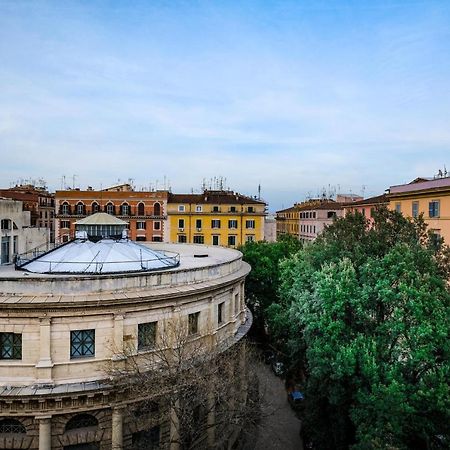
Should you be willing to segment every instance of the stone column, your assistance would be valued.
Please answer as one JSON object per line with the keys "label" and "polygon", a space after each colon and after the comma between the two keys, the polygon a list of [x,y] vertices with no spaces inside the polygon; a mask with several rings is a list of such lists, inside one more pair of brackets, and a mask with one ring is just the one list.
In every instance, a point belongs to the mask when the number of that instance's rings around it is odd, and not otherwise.
{"label": "stone column", "polygon": [[179,407],[179,400],[175,400],[175,405],[170,408],[170,450],[179,450],[180,448],[179,419],[177,411]]}
{"label": "stone column", "polygon": [[40,359],[36,365],[37,371],[36,378],[39,383],[52,383],[52,371],[53,363],[51,357],[51,318],[47,317],[41,317],[40,320]]}
{"label": "stone column", "polygon": [[123,450],[123,408],[118,408],[116,407],[112,409],[112,450]]}
{"label": "stone column", "polygon": [[51,416],[40,416],[35,418],[39,421],[39,450],[51,450]]}

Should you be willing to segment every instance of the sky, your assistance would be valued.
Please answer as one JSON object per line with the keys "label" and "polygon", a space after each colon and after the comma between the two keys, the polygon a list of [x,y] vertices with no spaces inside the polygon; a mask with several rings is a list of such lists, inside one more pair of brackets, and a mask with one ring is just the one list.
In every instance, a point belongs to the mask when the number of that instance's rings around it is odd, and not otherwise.
{"label": "sky", "polygon": [[170,186],[173,192],[199,191],[203,180],[221,176],[226,178],[226,188],[254,196],[259,186],[271,212],[327,190],[371,196],[383,193],[388,186],[407,182],[419,176],[432,176],[445,166],[450,169],[450,1],[377,0],[215,1],[36,1],[0,0],[0,187],[7,187],[19,180],[44,178],[52,190],[63,187],[63,175],[68,186],[101,188],[132,179],[137,188]]}

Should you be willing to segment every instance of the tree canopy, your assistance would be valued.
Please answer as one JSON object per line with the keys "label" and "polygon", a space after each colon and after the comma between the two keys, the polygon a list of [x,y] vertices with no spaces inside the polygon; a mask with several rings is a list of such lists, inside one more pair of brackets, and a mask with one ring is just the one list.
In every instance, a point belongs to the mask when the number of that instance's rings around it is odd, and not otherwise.
{"label": "tree canopy", "polygon": [[372,224],[360,214],[352,214],[337,220],[314,242],[280,263],[277,301],[270,304],[265,309],[274,338],[285,341],[294,362],[307,371],[305,429],[309,441],[318,449],[423,449],[446,448],[450,445],[448,426],[450,422],[449,361],[449,326],[450,298],[448,284],[448,253],[433,246],[422,219],[411,221],[392,211],[381,209],[374,213]]}

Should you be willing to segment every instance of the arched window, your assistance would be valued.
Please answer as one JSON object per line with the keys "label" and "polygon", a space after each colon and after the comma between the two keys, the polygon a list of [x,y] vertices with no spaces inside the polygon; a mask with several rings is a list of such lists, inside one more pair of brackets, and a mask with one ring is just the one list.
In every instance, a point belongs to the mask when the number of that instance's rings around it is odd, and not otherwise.
{"label": "arched window", "polygon": [[22,423],[17,420],[13,419],[2,419],[4,420],[0,420],[0,434],[7,433],[13,433],[26,434],[26,429],[22,424]]}
{"label": "arched window", "polygon": [[76,205],[76,214],[79,215],[84,215],[85,213],[85,206],[82,202],[78,202]]}
{"label": "arched window", "polygon": [[92,214],[98,213],[100,209],[100,207],[98,203],[97,202],[93,202],[91,206],[91,210]]}
{"label": "arched window", "polygon": [[113,203],[108,203],[105,208],[105,212],[112,215],[115,215],[115,208]]}
{"label": "arched window", "polygon": [[161,214],[161,205],[159,203],[155,203],[154,206],[154,215],[156,216],[160,216]]}
{"label": "arched window", "polygon": [[121,215],[123,215],[128,216],[130,213],[130,208],[129,204],[125,203],[124,202],[121,206]]}
{"label": "arched window", "polygon": [[87,414],[78,414],[70,419],[67,423],[65,427],[65,431],[68,431],[83,428],[90,427],[94,427],[98,426],[98,421],[93,415]]}
{"label": "arched window", "polygon": [[144,216],[145,214],[145,207],[144,202],[143,204],[142,202],[138,204],[137,209],[137,215],[140,216]]}
{"label": "arched window", "polygon": [[64,202],[61,206],[61,214],[64,215],[69,215],[70,213],[70,205],[66,202]]}

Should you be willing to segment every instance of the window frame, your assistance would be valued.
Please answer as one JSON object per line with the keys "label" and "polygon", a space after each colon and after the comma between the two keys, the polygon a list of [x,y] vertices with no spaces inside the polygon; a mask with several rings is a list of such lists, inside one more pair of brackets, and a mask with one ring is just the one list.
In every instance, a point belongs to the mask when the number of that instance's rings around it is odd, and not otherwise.
{"label": "window frame", "polygon": [[[0,332],[0,360],[22,360],[23,356],[22,355],[23,346],[22,341],[22,333],[6,332]],[[8,345],[7,340],[11,341]],[[5,346],[10,345],[9,349]]]}
{"label": "window frame", "polygon": [[[85,329],[81,330],[70,330],[70,359],[90,358],[95,357],[95,329]],[[73,342],[76,337],[81,342]],[[75,344],[79,346],[78,348],[75,348]],[[79,333],[79,337],[75,335]]]}
{"label": "window frame", "polygon": [[218,304],[217,315],[217,322],[218,326],[222,325],[224,322],[224,317],[225,303],[224,301]]}
{"label": "window frame", "polygon": [[194,336],[199,334],[199,325],[200,311],[196,311],[198,312],[190,313],[188,316],[188,335],[190,336]]}
{"label": "window frame", "polygon": [[[430,200],[429,203],[428,214],[429,212],[429,218],[440,218],[440,201],[439,199],[437,200]],[[437,204],[437,209],[436,207]]]}
{"label": "window frame", "polygon": [[[145,351],[154,349],[156,345],[157,333],[158,323],[157,321],[138,323],[137,342],[137,347],[138,351]],[[149,337],[150,333],[152,335]]]}

